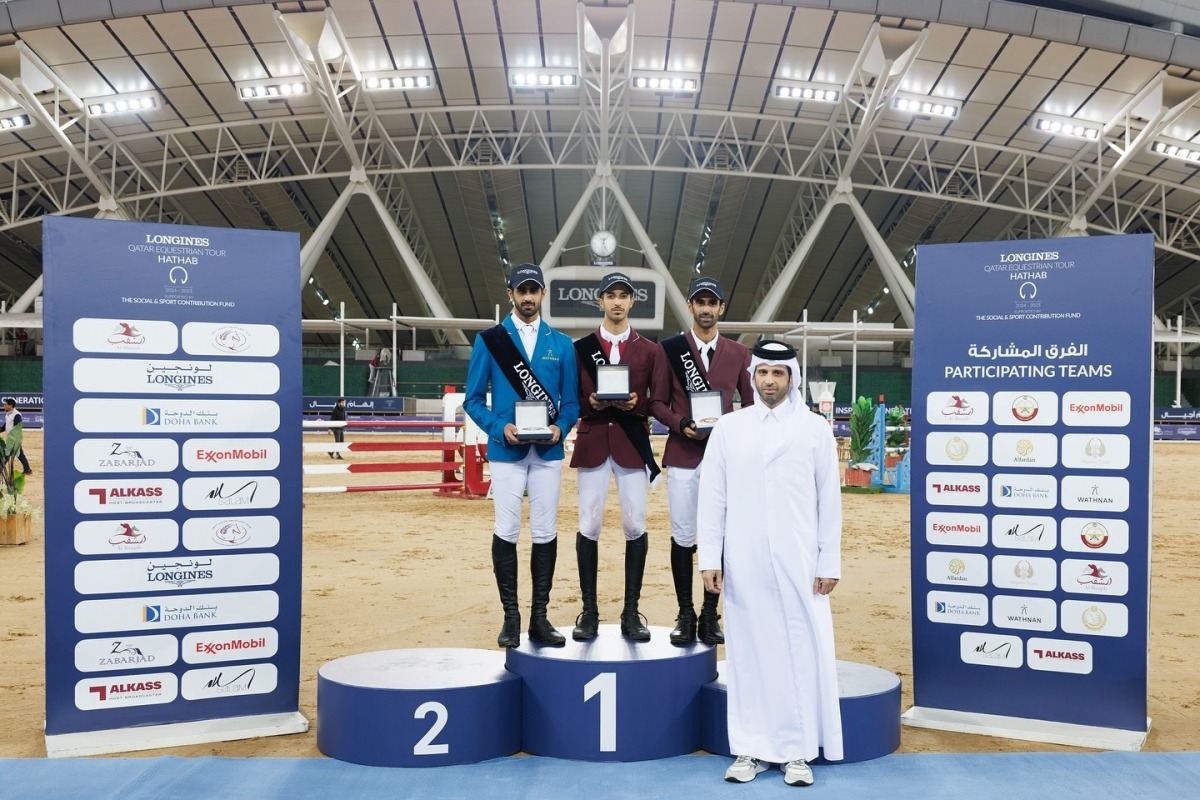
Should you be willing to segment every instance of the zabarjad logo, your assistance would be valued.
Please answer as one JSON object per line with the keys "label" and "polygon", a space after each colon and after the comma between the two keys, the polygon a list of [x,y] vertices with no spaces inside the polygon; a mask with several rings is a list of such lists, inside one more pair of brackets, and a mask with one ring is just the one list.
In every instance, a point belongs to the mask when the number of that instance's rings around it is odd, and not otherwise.
{"label": "zabarjad logo", "polygon": [[233,353],[241,352],[250,346],[251,340],[250,334],[242,328],[231,326],[224,326],[214,331],[212,339],[213,346],[220,350]]}
{"label": "zabarjad logo", "polygon": [[1019,395],[1013,402],[1011,408],[1013,416],[1018,420],[1022,422],[1028,422],[1033,420],[1037,416],[1039,409],[1037,401],[1032,397],[1028,395]]}
{"label": "zabarjad logo", "polygon": [[141,345],[145,343],[146,338],[133,324],[125,322],[118,322],[116,327],[108,337],[107,341],[113,345]]}

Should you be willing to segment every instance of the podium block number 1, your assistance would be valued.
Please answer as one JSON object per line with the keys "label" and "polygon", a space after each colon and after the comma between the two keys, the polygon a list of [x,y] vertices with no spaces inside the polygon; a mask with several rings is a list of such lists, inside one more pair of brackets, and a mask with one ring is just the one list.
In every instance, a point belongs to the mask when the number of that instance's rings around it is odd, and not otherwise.
{"label": "podium block number 1", "polygon": [[584,685],[584,703],[599,694],[600,700],[600,752],[615,752],[617,748],[617,712],[617,685],[615,672],[602,672]]}
{"label": "podium block number 1", "polygon": [[422,704],[415,710],[414,719],[422,719],[427,717],[432,713],[435,717],[434,722],[426,733],[416,744],[413,749],[413,755],[440,755],[449,753],[449,744],[434,744],[433,741],[444,728],[448,720],[448,710],[441,702],[430,701]]}

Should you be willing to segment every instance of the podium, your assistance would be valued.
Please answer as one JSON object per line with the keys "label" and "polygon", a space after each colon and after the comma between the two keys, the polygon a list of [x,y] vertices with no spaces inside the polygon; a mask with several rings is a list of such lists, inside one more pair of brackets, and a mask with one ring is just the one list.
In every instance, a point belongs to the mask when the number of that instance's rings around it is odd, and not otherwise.
{"label": "podium", "polygon": [[[473,763],[518,752],[586,761],[641,761],[683,755],[702,749],[728,755],[726,687],[713,648],[697,643],[684,647],[671,646],[665,627],[651,627],[652,641],[638,644],[622,637],[618,625],[601,625],[597,639],[582,644],[568,639],[565,647],[547,647],[523,638],[521,646],[507,651],[443,648],[392,650],[353,655],[327,663],[318,670],[317,743],[322,753],[337,759],[370,766],[417,767]],[[893,752],[900,743],[900,680],[895,674],[871,666],[838,661],[845,762],[874,759]]]}
{"label": "podium", "polygon": [[574,642],[569,636],[565,647],[546,647],[524,640],[521,647],[508,651],[507,668],[522,678],[522,747],[530,754],[591,761],[640,761],[686,754],[700,749],[701,689],[717,676],[716,650],[698,642],[682,648],[669,644],[669,628],[651,626],[652,640],[638,644],[622,637],[618,625],[600,625],[598,637],[589,642]]}

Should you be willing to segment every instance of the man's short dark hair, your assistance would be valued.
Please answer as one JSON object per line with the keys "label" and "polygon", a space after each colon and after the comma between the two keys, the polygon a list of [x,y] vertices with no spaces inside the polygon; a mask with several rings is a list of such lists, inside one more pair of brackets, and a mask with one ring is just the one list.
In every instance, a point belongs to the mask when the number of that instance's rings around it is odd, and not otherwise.
{"label": "man's short dark hair", "polygon": [[1,402],[5,405],[9,405],[16,406],[16,402],[15,398],[9,397],[4,397]]}

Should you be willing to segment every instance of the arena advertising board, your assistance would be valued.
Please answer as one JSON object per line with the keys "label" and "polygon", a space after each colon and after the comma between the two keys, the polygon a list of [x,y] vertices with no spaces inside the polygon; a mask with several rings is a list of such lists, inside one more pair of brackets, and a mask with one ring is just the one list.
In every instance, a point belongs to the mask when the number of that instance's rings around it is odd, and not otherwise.
{"label": "arena advertising board", "polygon": [[[46,729],[48,753],[71,751],[62,743],[92,733],[92,753],[134,748],[103,746],[137,729],[146,739],[228,717],[248,721],[298,713],[301,553],[301,382],[298,237],[293,234],[47,216],[45,220],[45,410],[56,422],[46,429]],[[236,723],[223,722],[221,738],[235,738]]]}
{"label": "arena advertising board", "polygon": [[919,248],[914,356],[911,520],[915,711],[931,709],[1146,732],[1150,516],[1153,241],[1149,234],[928,246]]}
{"label": "arena advertising board", "polygon": [[545,272],[547,296],[542,308],[542,317],[555,328],[565,331],[585,331],[598,327],[603,317],[598,304],[599,286],[601,279],[615,271],[620,271],[633,281],[634,303],[629,312],[630,323],[639,330],[654,331],[661,330],[664,324],[665,282],[662,276],[649,267],[625,268],[572,266],[549,269]]}

